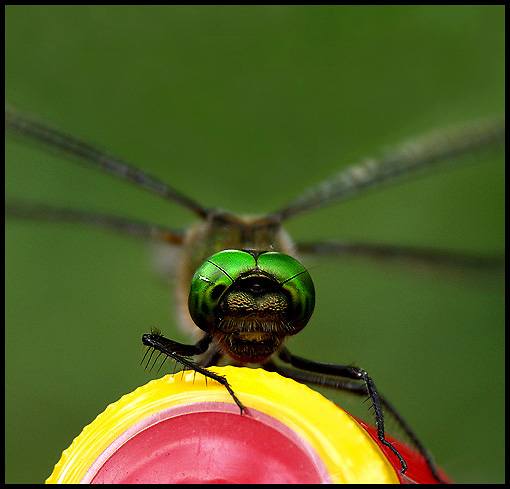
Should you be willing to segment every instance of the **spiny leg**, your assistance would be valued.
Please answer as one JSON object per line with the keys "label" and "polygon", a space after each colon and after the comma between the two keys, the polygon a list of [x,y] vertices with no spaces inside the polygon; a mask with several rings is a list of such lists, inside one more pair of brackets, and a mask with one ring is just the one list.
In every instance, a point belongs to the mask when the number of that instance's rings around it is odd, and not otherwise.
{"label": "spiny leg", "polygon": [[372,380],[367,373],[362,369],[350,366],[337,365],[311,361],[292,355],[286,348],[279,353],[279,356],[283,361],[303,370],[324,374],[343,377],[354,380],[360,380],[364,382],[366,387],[367,393],[373,401],[374,411],[378,438],[380,442],[392,451],[397,457],[401,465],[401,473],[405,473],[407,469],[407,464],[400,453],[385,437],[383,412],[379,395]]}
{"label": "spiny leg", "polygon": [[142,335],[142,343],[152,349],[160,352],[175,360],[186,368],[200,373],[206,377],[215,380],[226,388],[232,398],[239,408],[241,415],[248,412],[245,407],[237,397],[231,387],[226,378],[212,372],[201,366],[200,366],[184,357],[191,357],[206,352],[213,338],[207,334],[194,345],[187,345],[170,340],[164,337],[157,332]]}
{"label": "spiny leg", "polygon": [[[276,364],[272,362],[268,362],[262,366],[266,370],[275,372],[302,383],[316,385],[334,389],[343,390],[361,396],[369,396],[368,390],[365,384],[360,384],[356,382],[342,380],[337,378],[327,377],[325,375],[292,369]],[[395,408],[388,400],[379,394],[379,400],[381,404],[392,416],[397,422],[423,457],[433,476],[439,483],[447,483],[441,478],[429,451],[427,450]]]}

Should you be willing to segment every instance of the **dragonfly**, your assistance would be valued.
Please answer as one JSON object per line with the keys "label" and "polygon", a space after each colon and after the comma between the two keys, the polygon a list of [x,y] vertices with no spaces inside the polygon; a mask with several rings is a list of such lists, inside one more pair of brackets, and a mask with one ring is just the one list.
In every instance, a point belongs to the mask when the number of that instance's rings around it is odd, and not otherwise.
{"label": "dragonfly", "polygon": [[5,218],[83,224],[182,249],[176,280],[177,307],[183,328],[193,340],[189,345],[166,338],[158,329],[143,335],[142,342],[147,348],[147,366],[155,352],[222,384],[243,413],[248,412],[224,376],[209,371],[207,367],[218,365],[257,366],[303,383],[329,387],[371,399],[378,439],[398,458],[403,474],[408,464],[385,435],[385,413],[391,414],[424,458],[434,478],[439,482],[443,481],[428,451],[393,405],[377,389],[373,380],[364,369],[350,365],[339,365],[306,359],[292,354],[285,345],[286,340],[303,329],[314,311],[315,291],[311,275],[298,259],[302,255],[359,256],[436,267],[450,267],[471,270],[499,269],[504,265],[501,257],[404,246],[338,241],[294,242],[282,226],[290,219],[328,205],[347,200],[375,189],[403,182],[452,165],[466,155],[503,146],[505,134],[505,119],[498,117],[452,127],[403,143],[378,157],[371,157],[344,169],[302,193],[288,204],[273,212],[262,216],[244,216],[207,207],[135,165],[48,125],[32,115],[6,104],[5,113],[6,130],[70,157],[75,161],[131,183],[188,210],[200,219],[199,223],[182,230],[106,214],[44,204],[21,199],[8,199],[5,204]]}

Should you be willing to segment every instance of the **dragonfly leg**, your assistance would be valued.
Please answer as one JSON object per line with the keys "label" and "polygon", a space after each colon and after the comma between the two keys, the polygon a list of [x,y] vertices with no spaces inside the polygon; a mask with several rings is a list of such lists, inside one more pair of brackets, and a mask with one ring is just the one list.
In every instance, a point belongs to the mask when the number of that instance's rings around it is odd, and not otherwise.
{"label": "dragonfly leg", "polygon": [[[198,365],[187,358],[206,352],[213,338],[207,334],[194,345],[188,345],[176,342],[164,337],[158,332],[142,335],[142,343],[148,347],[152,352],[157,351],[173,359],[188,369],[192,370],[216,381],[225,387],[234,401],[240,409],[241,415],[248,412],[232,389],[226,378],[210,371],[203,367]],[[147,364],[147,366],[150,362],[150,356]]]}
{"label": "dragonfly leg", "polygon": [[[288,350],[284,349],[278,354],[281,360],[303,371],[291,369],[269,362],[264,365],[264,369],[278,372],[282,375],[303,383],[309,383],[347,391],[359,395],[369,396],[374,403],[375,417],[379,440],[395,454],[401,463],[401,473],[405,472],[407,465],[401,454],[385,437],[382,405],[392,415],[411,440],[423,457],[433,476],[439,483],[446,483],[439,474],[430,454],[392,404],[378,393],[372,380],[364,370],[356,367],[331,364],[308,360],[291,354]],[[342,380],[337,377],[343,377],[351,380]],[[364,381],[361,384],[354,381]]]}
{"label": "dragonfly leg", "polygon": [[[402,456],[399,452],[385,437],[384,420],[381,401],[374,383],[365,370],[357,367],[324,363],[309,360],[293,355],[287,349],[283,349],[279,354],[281,360],[295,367],[305,371],[325,375],[330,375],[355,380],[363,381],[365,391],[372,400],[374,408],[376,426],[378,439],[382,444],[390,449],[397,457],[401,465],[401,473],[405,473],[407,469],[407,464]],[[352,383],[344,383],[343,387],[349,387]],[[310,375],[309,379],[316,376]]]}

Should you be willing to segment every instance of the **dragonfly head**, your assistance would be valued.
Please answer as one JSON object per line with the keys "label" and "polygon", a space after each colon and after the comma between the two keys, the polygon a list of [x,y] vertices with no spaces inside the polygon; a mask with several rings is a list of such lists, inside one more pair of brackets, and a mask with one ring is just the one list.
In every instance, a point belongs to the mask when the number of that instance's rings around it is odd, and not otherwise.
{"label": "dragonfly head", "polygon": [[225,354],[240,363],[259,363],[268,358],[279,349],[286,337],[296,334],[307,324],[313,312],[315,301],[315,294],[313,282],[305,267],[297,260],[285,254],[274,252],[260,252],[248,250],[225,250],[211,256],[198,269],[194,275],[191,283],[188,304],[192,319],[198,327],[213,336]]}

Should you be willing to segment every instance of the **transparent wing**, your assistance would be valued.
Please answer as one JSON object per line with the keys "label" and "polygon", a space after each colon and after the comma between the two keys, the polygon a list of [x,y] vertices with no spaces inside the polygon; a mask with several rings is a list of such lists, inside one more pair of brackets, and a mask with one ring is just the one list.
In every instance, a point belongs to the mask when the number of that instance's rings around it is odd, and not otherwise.
{"label": "transparent wing", "polygon": [[330,178],[321,182],[283,208],[272,214],[273,217],[284,220],[318,207],[359,195],[363,191],[374,188],[380,184],[393,184],[401,181],[406,177],[417,176],[421,171],[441,165],[453,164],[462,156],[503,143],[505,138],[505,121],[504,117],[464,125],[436,132],[426,137],[406,142],[393,151],[378,158],[370,158],[349,167]]}
{"label": "transparent wing", "polygon": [[208,210],[196,202],[152,175],[121,159],[115,157],[96,147],[48,126],[32,117],[11,106],[6,104],[5,109],[5,127],[15,134],[24,136],[44,145],[45,147],[57,150],[69,156],[79,157],[79,161],[106,172],[120,179],[125,180],[188,209],[203,218],[208,214]]}
{"label": "transparent wing", "polygon": [[178,245],[182,243],[184,236],[184,232],[179,230],[171,230],[164,227],[144,222],[132,220],[104,214],[49,205],[27,201],[14,200],[10,200],[5,203],[5,215],[7,218],[22,219],[26,219],[38,221],[53,221],[85,224],[93,227],[113,230],[123,234],[160,242],[164,242]]}
{"label": "transparent wing", "polygon": [[336,241],[337,242],[309,242],[296,244],[298,252],[322,255],[351,256],[374,258],[380,260],[405,260],[412,261],[417,264],[455,266],[473,268],[500,268],[504,263],[504,257],[491,256],[426,248],[421,248],[393,245],[369,243],[352,243]]}
{"label": "transparent wing", "polygon": [[355,242],[331,241],[333,242],[308,242],[296,243],[296,248],[299,253],[328,256],[343,257],[349,257],[374,260],[379,263],[386,263],[406,269],[432,276],[436,275],[477,281],[485,274],[492,280],[505,269],[505,256],[489,255],[415,247],[397,245]]}

